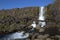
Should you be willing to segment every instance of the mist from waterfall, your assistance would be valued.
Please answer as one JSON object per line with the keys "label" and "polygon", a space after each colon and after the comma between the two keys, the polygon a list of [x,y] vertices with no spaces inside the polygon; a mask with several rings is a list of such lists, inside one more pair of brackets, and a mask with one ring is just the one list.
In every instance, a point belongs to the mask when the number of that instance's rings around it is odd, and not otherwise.
{"label": "mist from waterfall", "polygon": [[43,6],[39,8],[40,12],[39,10],[39,20],[38,18],[39,22],[39,25],[41,25],[41,27],[44,27],[46,24],[44,20],[45,20],[45,15],[44,17],[45,11],[45,7]]}

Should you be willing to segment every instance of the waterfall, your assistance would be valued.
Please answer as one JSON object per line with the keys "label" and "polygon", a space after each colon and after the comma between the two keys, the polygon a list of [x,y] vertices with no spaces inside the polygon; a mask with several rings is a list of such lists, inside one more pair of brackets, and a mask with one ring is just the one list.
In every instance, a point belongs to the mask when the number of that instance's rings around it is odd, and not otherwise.
{"label": "waterfall", "polygon": [[45,15],[44,17],[45,10],[43,9],[45,9],[43,5],[42,7],[40,7],[39,11],[40,9],[39,14],[39,19],[38,19],[39,21],[39,25],[41,25],[41,27],[44,27],[46,24],[44,20],[45,20]]}
{"label": "waterfall", "polygon": [[44,7],[42,7],[44,6],[40,7],[39,16],[39,20],[45,20],[44,17]]}
{"label": "waterfall", "polygon": [[[39,10],[39,19],[38,19],[39,21],[39,25],[42,27],[44,27],[46,24],[44,20],[45,20],[45,15],[44,17],[45,11],[45,7],[43,6],[39,8],[40,12]],[[32,29],[36,28],[36,24],[34,20],[33,23],[30,25],[34,28]]]}

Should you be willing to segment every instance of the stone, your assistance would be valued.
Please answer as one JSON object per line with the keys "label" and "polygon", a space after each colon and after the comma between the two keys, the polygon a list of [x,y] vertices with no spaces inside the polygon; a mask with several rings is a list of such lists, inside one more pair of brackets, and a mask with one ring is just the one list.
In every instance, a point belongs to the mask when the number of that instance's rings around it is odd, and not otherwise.
{"label": "stone", "polygon": [[51,40],[51,38],[47,38],[46,40]]}
{"label": "stone", "polygon": [[39,32],[43,32],[46,31],[42,28],[40,28]]}

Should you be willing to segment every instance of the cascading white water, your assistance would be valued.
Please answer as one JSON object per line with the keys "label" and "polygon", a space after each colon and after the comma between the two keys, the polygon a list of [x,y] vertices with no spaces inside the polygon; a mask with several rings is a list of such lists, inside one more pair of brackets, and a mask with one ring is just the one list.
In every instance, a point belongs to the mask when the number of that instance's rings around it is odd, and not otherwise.
{"label": "cascading white water", "polygon": [[30,25],[34,28],[31,29],[31,31],[35,30],[33,29],[36,28],[36,24],[34,20],[33,23]]}
{"label": "cascading white water", "polygon": [[34,20],[33,23],[30,25],[34,28],[36,28],[36,24]]}
{"label": "cascading white water", "polygon": [[39,25],[41,25],[41,27],[44,27],[46,23],[45,23],[44,19],[45,21],[45,15],[44,17],[45,10],[43,9],[45,9],[43,5],[42,7],[40,7],[39,11],[40,9],[39,16],[39,20],[38,18],[39,22]]}

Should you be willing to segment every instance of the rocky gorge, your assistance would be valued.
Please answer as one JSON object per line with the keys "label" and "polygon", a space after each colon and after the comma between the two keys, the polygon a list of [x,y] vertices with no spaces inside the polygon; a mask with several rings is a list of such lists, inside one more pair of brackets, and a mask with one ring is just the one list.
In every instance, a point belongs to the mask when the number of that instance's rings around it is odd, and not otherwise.
{"label": "rocky gorge", "polygon": [[[45,19],[46,25],[43,27],[42,28],[39,24],[38,26],[38,20],[37,20],[39,16],[39,7],[32,7],[18,8],[12,9],[8,10],[10,9],[4,10],[0,10],[0,34],[8,34],[20,31],[24,31],[25,33],[28,32],[29,32],[29,37],[25,39],[28,40],[60,40],[60,0],[57,1],[57,0],[52,4],[48,4],[50,5],[46,6],[46,10],[47,10],[45,13]],[[33,26],[29,26],[31,25],[33,21],[35,21],[37,25],[36,28],[35,27],[33,31],[31,31],[32,27]],[[18,40],[20,39],[15,39]]]}

